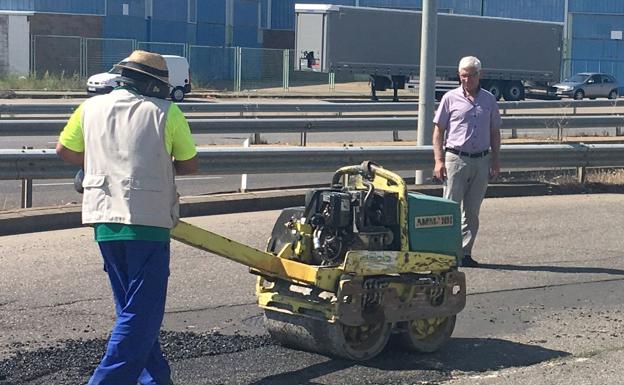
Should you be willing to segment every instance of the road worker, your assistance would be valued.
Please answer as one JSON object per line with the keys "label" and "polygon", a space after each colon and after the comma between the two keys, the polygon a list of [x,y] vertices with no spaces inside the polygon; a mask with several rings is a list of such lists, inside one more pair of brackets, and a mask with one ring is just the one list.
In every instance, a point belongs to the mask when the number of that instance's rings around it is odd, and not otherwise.
{"label": "road worker", "polygon": [[56,149],[58,155],[66,161],[84,168],[82,215],[83,224],[94,226],[95,238],[100,249],[113,292],[116,319],[105,354],[89,381],[89,385],[173,385],[169,364],[161,351],[158,337],[164,314],[169,272],[170,252],[170,230],[177,222],[179,215],[178,197],[174,176],[196,172],[198,168],[195,146],[188,123],[177,105],[165,99],[169,94],[168,71],[166,63],[161,55],[144,51],[134,51],[128,58],[114,66],[121,71],[120,85],[108,94],[91,98],[82,103],[71,116],[60,136]]}

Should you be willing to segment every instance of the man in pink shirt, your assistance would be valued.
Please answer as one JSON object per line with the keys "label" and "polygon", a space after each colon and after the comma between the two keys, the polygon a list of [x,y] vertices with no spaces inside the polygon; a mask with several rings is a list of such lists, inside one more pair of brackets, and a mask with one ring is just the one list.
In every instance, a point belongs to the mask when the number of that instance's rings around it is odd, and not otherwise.
{"label": "man in pink shirt", "polygon": [[475,267],[479,264],[472,257],[472,249],[479,227],[479,212],[487,187],[489,178],[496,178],[500,171],[499,153],[500,149],[500,127],[502,122],[494,95],[479,87],[481,63],[475,56],[468,56],[461,59],[459,63],[459,75],[461,86],[444,95],[434,117],[433,145],[435,161],[434,176],[444,182],[444,197],[461,204],[462,210],[463,257],[462,266]]}

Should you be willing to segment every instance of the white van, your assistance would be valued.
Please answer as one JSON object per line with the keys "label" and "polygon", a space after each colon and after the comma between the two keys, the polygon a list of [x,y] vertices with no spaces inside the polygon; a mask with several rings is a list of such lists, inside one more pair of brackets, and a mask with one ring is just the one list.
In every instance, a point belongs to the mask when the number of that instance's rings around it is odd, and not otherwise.
{"label": "white van", "polygon": [[[189,65],[187,59],[184,57],[173,55],[162,55],[167,64],[169,75],[169,82],[171,85],[170,96],[173,101],[178,102],[182,101],[187,93],[191,92],[191,77]],[[121,71],[113,67],[108,72],[96,74],[89,77],[87,81],[87,92],[91,94],[103,93],[107,93],[111,91],[118,85],[117,83]]]}

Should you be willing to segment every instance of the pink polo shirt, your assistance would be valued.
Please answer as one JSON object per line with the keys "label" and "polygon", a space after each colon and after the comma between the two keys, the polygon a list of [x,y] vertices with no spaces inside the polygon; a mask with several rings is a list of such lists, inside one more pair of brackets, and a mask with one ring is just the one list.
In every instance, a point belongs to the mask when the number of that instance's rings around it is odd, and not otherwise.
{"label": "pink polo shirt", "polygon": [[463,152],[476,153],[490,149],[490,130],[501,128],[502,121],[496,101],[493,95],[484,89],[480,89],[473,104],[465,95],[461,86],[444,94],[434,117],[433,122],[445,130],[445,136],[444,147],[453,148]]}

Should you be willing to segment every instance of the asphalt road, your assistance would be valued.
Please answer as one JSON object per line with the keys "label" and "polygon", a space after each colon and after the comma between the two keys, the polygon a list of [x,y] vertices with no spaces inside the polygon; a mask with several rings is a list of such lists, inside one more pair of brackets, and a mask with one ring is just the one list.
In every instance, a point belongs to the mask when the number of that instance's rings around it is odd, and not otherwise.
{"label": "asphalt road", "polygon": [[[624,284],[624,242],[620,233],[624,220],[618,209],[624,205],[624,196],[606,194],[487,199],[483,204],[481,232],[473,255],[484,264],[481,268],[465,269],[468,285],[467,307],[459,316],[453,339],[439,352],[427,355],[411,354],[391,347],[369,363],[359,364],[279,347],[266,337],[254,296],[254,277],[242,266],[173,241],[170,289],[162,339],[173,366],[175,384],[451,384],[455,385],[492,384],[546,385],[621,384],[621,367],[624,362],[624,304],[620,299]],[[104,348],[104,342],[114,317],[107,283],[90,229],[69,230],[0,237],[0,385],[84,384]],[[193,218],[189,221],[250,245],[263,248],[278,211]]]}

